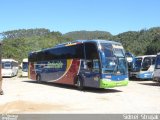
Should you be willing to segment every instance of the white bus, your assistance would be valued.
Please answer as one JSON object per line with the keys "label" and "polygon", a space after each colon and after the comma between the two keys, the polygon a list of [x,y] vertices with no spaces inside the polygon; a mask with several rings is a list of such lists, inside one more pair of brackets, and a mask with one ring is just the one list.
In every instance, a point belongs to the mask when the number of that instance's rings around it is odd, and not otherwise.
{"label": "white bus", "polygon": [[28,58],[24,58],[26,59],[23,59],[22,64],[22,77],[27,77],[28,75]]}
{"label": "white bus", "polygon": [[12,77],[17,75],[18,73],[18,61],[16,61],[12,59],[2,59],[2,77]]}
{"label": "white bus", "polygon": [[135,58],[133,68],[131,71],[130,75],[131,77],[135,77],[139,79],[152,79],[153,77],[154,70],[155,64],[156,55],[147,55],[143,56],[139,56]]}
{"label": "white bus", "polygon": [[155,81],[160,82],[160,53],[158,53],[156,59],[154,72],[153,79]]}

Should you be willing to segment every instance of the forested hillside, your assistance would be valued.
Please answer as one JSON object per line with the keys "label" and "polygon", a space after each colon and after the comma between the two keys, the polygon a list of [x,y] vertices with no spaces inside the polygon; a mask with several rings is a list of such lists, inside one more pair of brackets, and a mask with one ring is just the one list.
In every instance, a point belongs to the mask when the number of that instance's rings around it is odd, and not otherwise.
{"label": "forested hillside", "polygon": [[156,27],[158,28],[153,28],[146,30],[141,30],[136,32],[135,30],[135,32],[131,31],[119,34],[119,35],[114,36],[114,39],[116,39],[122,43],[126,50],[127,50],[135,54],[135,55],[139,55],[156,54],[158,52],[160,52],[160,27]]}
{"label": "forested hillside", "polygon": [[156,28],[151,28],[147,30],[148,29],[143,29],[139,31],[129,31],[122,33],[119,34],[114,36],[109,33],[110,32],[93,31],[94,32],[81,31],[71,32],[64,35],[65,36],[69,37],[73,39],[103,39],[112,40],[116,41],[121,42],[126,50],[127,51],[129,51],[136,55],[154,54],[157,54],[155,53],[160,52],[160,27],[154,27]]}
{"label": "forested hillside", "polygon": [[41,28],[43,29],[22,29],[18,30],[8,31],[1,33],[0,33],[3,39],[3,58],[13,58],[19,61],[20,61],[24,58],[27,57],[29,52],[39,50],[46,48],[55,46],[57,44],[74,40],[81,39],[89,39],[87,40],[96,39],[103,39],[112,40],[116,41],[121,42],[126,50],[131,52],[136,55],[155,54],[160,51],[160,27],[156,27],[156,28],[145,29],[138,31],[128,31],[117,35],[113,35],[108,32],[102,31],[80,31],[70,32],[63,35],[62,33],[48,30],[48,29]]}
{"label": "forested hillside", "polygon": [[109,32],[103,31],[73,31],[75,32],[70,32],[63,35],[70,38],[72,38],[74,40],[81,40],[88,39],[86,40],[97,39],[106,38],[111,39],[112,37],[112,36]]}
{"label": "forested hillside", "polygon": [[8,32],[1,33],[3,37],[3,49],[2,53],[3,58],[13,58],[19,61],[22,61],[23,58],[28,57],[28,53],[32,51],[40,50],[45,48],[52,47],[57,44],[64,42],[70,41],[71,39],[66,38],[59,32],[51,32],[47,29],[31,29],[25,30],[21,29],[23,30],[6,31]]}

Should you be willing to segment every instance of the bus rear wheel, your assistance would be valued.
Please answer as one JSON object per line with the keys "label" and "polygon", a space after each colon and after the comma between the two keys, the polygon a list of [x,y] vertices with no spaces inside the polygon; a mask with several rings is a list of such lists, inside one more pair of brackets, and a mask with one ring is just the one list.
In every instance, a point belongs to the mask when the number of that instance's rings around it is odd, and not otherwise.
{"label": "bus rear wheel", "polygon": [[39,75],[38,74],[36,78],[37,82],[37,83],[41,83],[41,76]]}
{"label": "bus rear wheel", "polygon": [[83,80],[79,77],[77,77],[77,80],[76,85],[79,90],[82,90],[84,88],[83,84]]}

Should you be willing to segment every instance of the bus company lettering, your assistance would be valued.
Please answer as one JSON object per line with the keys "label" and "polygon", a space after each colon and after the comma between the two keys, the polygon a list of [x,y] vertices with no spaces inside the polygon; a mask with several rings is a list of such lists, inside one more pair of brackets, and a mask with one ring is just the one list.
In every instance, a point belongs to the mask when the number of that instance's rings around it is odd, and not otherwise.
{"label": "bus company lettering", "polygon": [[58,69],[63,68],[63,63],[60,61],[56,61],[58,62],[48,62],[47,66],[45,67],[48,68],[53,68]]}

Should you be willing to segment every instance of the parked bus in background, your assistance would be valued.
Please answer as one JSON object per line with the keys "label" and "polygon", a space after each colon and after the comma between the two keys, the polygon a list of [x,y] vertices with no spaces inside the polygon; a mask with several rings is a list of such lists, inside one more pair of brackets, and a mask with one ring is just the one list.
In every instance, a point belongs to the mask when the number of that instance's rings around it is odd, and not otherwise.
{"label": "parked bus in background", "polygon": [[143,56],[139,56],[135,58],[133,70],[132,68],[130,76],[132,77],[135,77],[139,79],[152,79],[153,77],[154,70],[155,64],[156,55],[147,55]]}
{"label": "parked bus in background", "polygon": [[1,75],[2,64],[1,60],[2,56],[2,43],[0,41],[0,95],[3,95],[2,84],[2,73]]}
{"label": "parked bus in background", "polygon": [[129,52],[127,52],[125,53],[128,65],[128,70],[129,78],[132,78],[131,74],[132,68],[133,70],[135,60],[135,56],[131,53]]}
{"label": "parked bus in background", "polygon": [[155,81],[160,82],[160,53],[158,53],[156,59],[154,72],[153,79]]}
{"label": "parked bus in background", "polygon": [[129,73],[133,68],[133,65],[135,57],[132,53],[128,52],[125,53],[128,65],[128,69]]}
{"label": "parked bus in background", "polygon": [[78,87],[79,89],[83,89],[83,87],[106,88],[110,88],[118,86],[126,86],[128,83],[128,71],[127,64],[125,56],[125,52],[121,43],[111,41],[103,40],[78,40],[70,43],[66,43],[58,45],[52,48],[46,49],[40,51],[32,52],[29,55],[29,78],[35,80],[39,82],[43,81],[48,82],[52,82],[65,84],[74,85]]}
{"label": "parked bus in background", "polygon": [[18,73],[18,61],[16,61],[12,59],[2,59],[2,77],[12,77],[17,75]]}
{"label": "parked bus in background", "polygon": [[26,59],[23,59],[22,64],[22,77],[27,77],[28,75],[28,58],[24,58]]}

